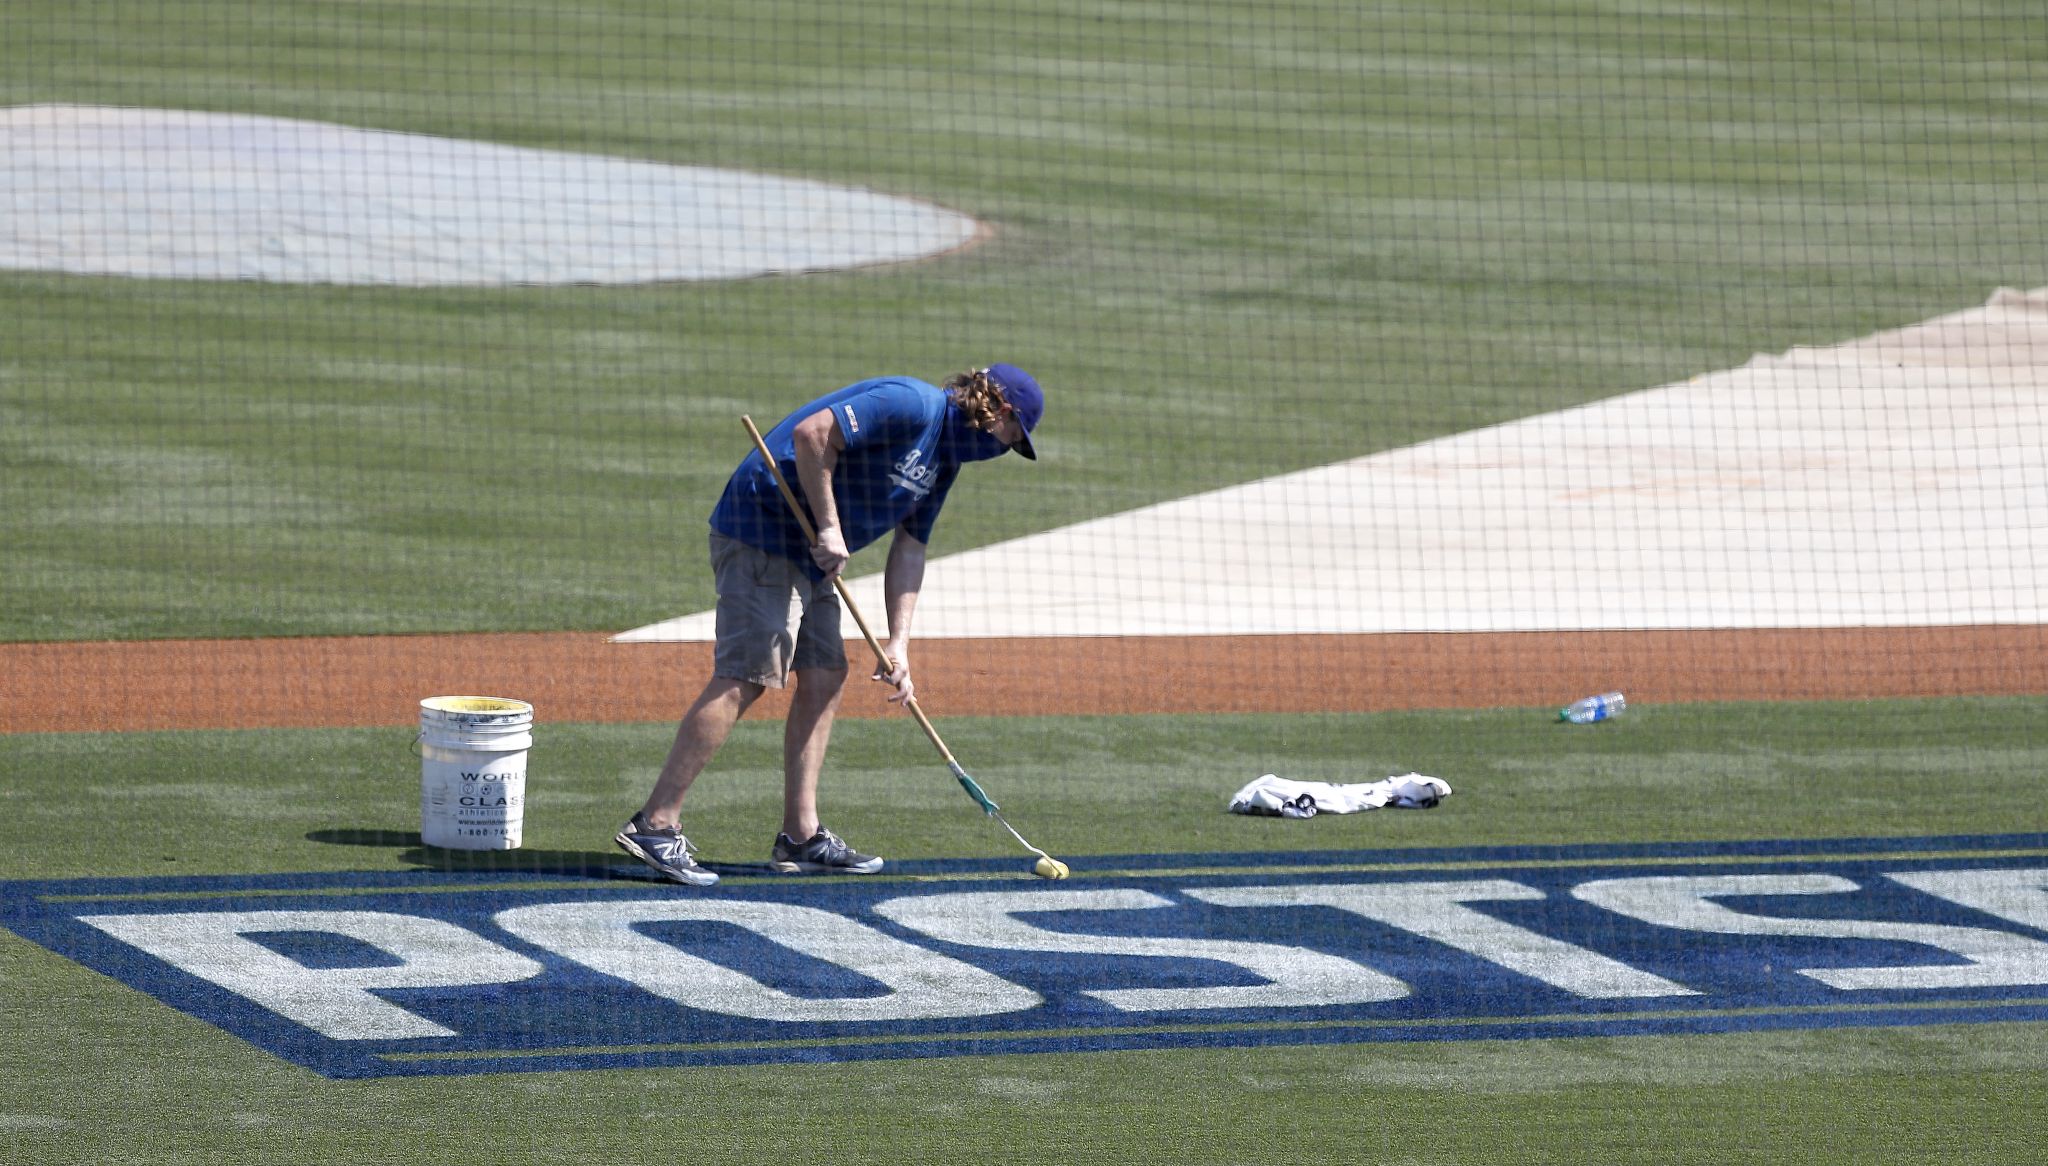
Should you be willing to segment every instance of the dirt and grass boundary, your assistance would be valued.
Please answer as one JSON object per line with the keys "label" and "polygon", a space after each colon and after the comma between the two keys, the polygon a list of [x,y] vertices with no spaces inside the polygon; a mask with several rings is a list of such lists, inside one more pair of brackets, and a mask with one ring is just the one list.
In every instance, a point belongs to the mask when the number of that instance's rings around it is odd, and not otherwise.
{"label": "dirt and grass boundary", "polygon": [[[2048,694],[2048,625],[1950,627],[1198,637],[1019,638],[921,641],[913,649],[921,702],[936,716],[1324,712],[1559,705],[1588,692],[1619,688],[1641,703]],[[709,643],[618,644],[602,633],[487,634],[0,644],[0,733],[371,726],[416,723],[420,698],[443,694],[497,694],[532,701],[543,720],[591,722],[661,721],[677,718],[710,671]],[[894,712],[875,688],[851,687],[841,715],[878,716]],[[753,716],[780,717],[784,704],[773,694]]]}

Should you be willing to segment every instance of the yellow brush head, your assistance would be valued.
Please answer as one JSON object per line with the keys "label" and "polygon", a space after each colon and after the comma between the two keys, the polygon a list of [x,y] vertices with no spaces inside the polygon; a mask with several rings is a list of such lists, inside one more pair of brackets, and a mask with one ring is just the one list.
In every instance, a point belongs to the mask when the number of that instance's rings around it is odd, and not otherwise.
{"label": "yellow brush head", "polygon": [[1065,863],[1047,856],[1041,856],[1033,866],[1033,873],[1042,878],[1053,880],[1062,880],[1068,877],[1071,869]]}

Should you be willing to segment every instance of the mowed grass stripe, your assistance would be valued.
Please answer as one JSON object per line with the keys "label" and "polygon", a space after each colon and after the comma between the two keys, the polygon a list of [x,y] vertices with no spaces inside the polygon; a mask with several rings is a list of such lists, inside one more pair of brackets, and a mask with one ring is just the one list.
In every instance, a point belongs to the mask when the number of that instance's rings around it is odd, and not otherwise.
{"label": "mowed grass stripe", "polygon": [[[1716,1160],[1871,1165],[1933,1160],[1972,1166],[2028,1161],[2044,1119],[2032,1099],[2048,1058],[2041,1021],[1932,1025],[1890,1014],[1864,1025],[1793,1028],[1797,1020],[1715,1021],[1774,1033],[1644,1038],[1604,1025],[1590,1039],[1420,1041],[1391,1029],[1370,1047],[1318,1042],[1319,1033],[1210,1037],[1217,1047],[1081,1056],[1001,1056],[984,1042],[970,1059],[730,1067],[713,1074],[595,1068],[504,1076],[474,1062],[375,1083],[322,1079],[18,938],[0,935],[0,963],[35,1001],[0,1020],[16,1065],[11,1112],[49,1119],[54,1134],[25,1130],[23,1155],[50,1161],[122,1161],[146,1144],[154,1161],[275,1163],[492,1161],[634,1160],[648,1119],[721,1132],[715,1159],[752,1160],[780,1152],[792,1108],[861,1156],[948,1164],[986,1161],[988,1122],[1024,1157],[1054,1161],[1148,1161],[1199,1137],[1221,1160],[1266,1164],[1356,1154],[1360,1137],[1397,1129],[1377,1158],[1435,1163],[1582,1163],[1590,1141],[1615,1161],[1692,1161],[1701,1129],[1832,1129],[1845,1104],[1859,1105],[1868,1139],[1801,1137],[1798,1157],[1731,1153]],[[2041,697],[1740,705],[1644,705],[1601,727],[1557,726],[1544,709],[1353,714],[966,719],[947,734],[1013,816],[1090,878],[1088,855],[1267,853],[1263,867],[1306,866],[1299,852],[1360,853],[1403,871],[1393,854],[1478,847],[1678,845],[1707,849],[1742,838],[1853,839],[1845,856],[1818,842],[1772,861],[1917,860],[1905,838],[1950,838],[1943,855],[2038,863],[2010,833],[2048,766]],[[435,880],[451,893],[496,886],[496,861],[530,862],[535,887],[589,887],[566,873],[623,862],[607,841],[653,779],[672,725],[553,725],[530,759],[527,848],[452,869],[416,845],[419,764],[400,729],[25,735],[0,738],[0,867],[11,880],[82,878],[375,872],[393,883]],[[928,742],[900,723],[842,724],[825,797],[833,826],[875,853],[1012,861],[1024,887],[1023,856],[930,766]],[[762,854],[780,811],[781,725],[745,721],[691,798],[689,830],[717,856]],[[1413,769],[1440,774],[1459,791],[1439,808],[1288,821],[1226,814],[1227,793],[1263,770],[1320,781],[1369,779]],[[1271,1137],[1242,1130],[1238,1102],[1371,1087],[1372,1112]],[[972,1130],[944,1115],[963,1078],[1001,1091],[1016,1081],[1047,1090],[1042,1101],[976,1092]],[[1492,1129],[1444,1119],[1443,1097],[1463,1097],[1476,1073]],[[145,808],[149,830],[78,830],[78,822],[127,822]],[[132,910],[206,909],[218,899],[135,903]],[[82,915],[132,906],[104,900],[51,906]],[[1939,1155],[1867,1153],[1876,1141]],[[1115,861],[1117,883],[1151,875]],[[423,913],[457,905],[429,893]],[[1186,856],[1184,870],[1222,866]],[[391,1121],[364,1124],[370,1104]]]}
{"label": "mowed grass stripe", "polygon": [[1015,3],[691,5],[455,0],[402,4],[12,0],[0,53],[0,103],[67,102],[247,113],[810,178],[936,201],[993,225],[991,241],[954,257],[853,273],[644,287],[414,289],[171,282],[0,273],[0,629],[18,641],[624,628],[711,605],[701,522],[746,443],[733,437],[738,413],[769,419],[826,389],[883,371],[939,376],[976,361],[1016,359],[1049,387],[1043,463],[977,469],[948,502],[937,554],[1690,377],[1797,344],[1828,343],[1981,303],[1993,287],[2034,283],[2048,231],[2048,119],[2039,115],[2038,6],[1991,1],[1949,20],[1904,2],[1792,15],[1756,0],[1704,9],[1670,0],[1610,14],[1523,3],[1383,9],[1318,0],[1176,7]]}

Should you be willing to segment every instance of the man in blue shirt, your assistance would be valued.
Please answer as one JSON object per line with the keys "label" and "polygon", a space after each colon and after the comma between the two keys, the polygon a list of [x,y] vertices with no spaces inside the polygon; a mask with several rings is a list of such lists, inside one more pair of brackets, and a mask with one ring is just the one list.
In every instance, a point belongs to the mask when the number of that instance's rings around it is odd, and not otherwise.
{"label": "man in blue shirt", "polygon": [[934,523],[962,465],[1012,452],[1036,460],[1031,436],[1044,412],[1043,394],[1034,379],[1013,365],[998,364],[952,376],[941,388],[907,376],[864,380],[803,405],[769,431],[763,440],[806,510],[818,539],[809,543],[757,450],[739,464],[711,516],[710,550],[718,594],[714,675],[685,715],[657,782],[642,808],[614,837],[617,845],[672,881],[708,887],[719,877],[697,863],[678,822],[684,796],[746,710],[769,688],[783,688],[792,670],[797,680],[785,731],[784,816],[770,864],[781,872],[876,873],[884,860],[856,852],[819,822],[815,791],[848,671],[834,582],[854,552],[893,532],[883,577],[891,670],[873,677],[893,685],[892,703],[914,696],[908,652],[909,631]]}

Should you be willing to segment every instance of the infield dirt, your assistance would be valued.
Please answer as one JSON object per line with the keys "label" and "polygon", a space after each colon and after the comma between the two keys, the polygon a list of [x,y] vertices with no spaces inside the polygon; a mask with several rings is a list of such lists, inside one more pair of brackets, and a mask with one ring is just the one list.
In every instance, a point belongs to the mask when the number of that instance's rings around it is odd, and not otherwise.
{"label": "infield dirt", "polygon": [[[1390,709],[1560,706],[1583,694],[1619,688],[1637,703],[2048,694],[2048,625],[1954,627],[1196,637],[1029,638],[919,641],[913,659],[921,703],[933,716],[1377,711]],[[609,722],[677,719],[711,671],[708,643],[618,644],[601,632],[0,644],[0,733],[402,725],[417,722],[419,699],[446,694],[501,695],[530,701],[544,720]],[[841,716],[892,716],[880,686],[852,683]],[[787,699],[773,692],[751,716],[780,718]],[[866,648],[847,645],[858,677]]]}

